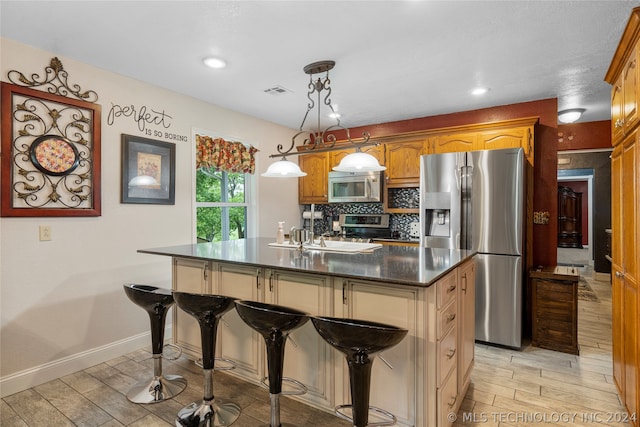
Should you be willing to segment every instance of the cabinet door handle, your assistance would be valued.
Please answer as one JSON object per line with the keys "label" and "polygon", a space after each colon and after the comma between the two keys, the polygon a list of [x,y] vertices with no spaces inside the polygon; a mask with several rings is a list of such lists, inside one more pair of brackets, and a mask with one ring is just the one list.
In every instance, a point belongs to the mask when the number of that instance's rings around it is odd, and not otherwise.
{"label": "cabinet door handle", "polygon": [[624,274],[618,271],[616,271],[615,274],[616,277],[619,278],[624,278]]}
{"label": "cabinet door handle", "polygon": [[467,275],[465,272],[462,277],[463,282],[461,290],[465,295],[467,291]]}
{"label": "cabinet door handle", "polygon": [[447,293],[451,293],[451,292],[455,291],[456,287],[456,285],[452,285],[447,289]]}
{"label": "cabinet door handle", "polygon": [[269,281],[269,291],[272,292],[273,292],[273,271],[270,272]]}
{"label": "cabinet door handle", "polygon": [[347,287],[346,282],[343,281],[342,296],[343,300],[343,304],[347,305]]}
{"label": "cabinet door handle", "polygon": [[208,277],[208,269],[209,265],[207,264],[205,264],[203,270],[203,278],[205,282],[207,281]]}
{"label": "cabinet door handle", "polygon": [[448,360],[449,359],[453,358],[456,352],[456,349],[454,348],[452,349],[450,349],[446,356],[447,356]]}
{"label": "cabinet door handle", "polygon": [[447,315],[447,323],[449,323],[455,319],[456,318],[456,314],[454,313]]}
{"label": "cabinet door handle", "polygon": [[258,268],[256,271],[256,288],[259,289],[260,289],[260,271]]}
{"label": "cabinet door handle", "polygon": [[454,406],[457,400],[457,396],[455,394],[450,401],[448,403],[448,407],[451,408]]}

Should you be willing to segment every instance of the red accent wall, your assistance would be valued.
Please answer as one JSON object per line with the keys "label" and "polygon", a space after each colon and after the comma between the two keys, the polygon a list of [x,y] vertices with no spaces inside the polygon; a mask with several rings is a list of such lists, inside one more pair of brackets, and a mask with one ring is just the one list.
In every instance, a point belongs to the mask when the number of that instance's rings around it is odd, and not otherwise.
{"label": "red accent wall", "polygon": [[611,149],[611,120],[601,121],[573,124],[558,124],[558,140],[557,147],[558,151],[602,148],[605,149]]}
{"label": "red accent wall", "polygon": [[[558,143],[557,98],[548,99],[447,114],[364,126],[350,129],[352,138],[358,138],[364,131],[368,131],[372,138],[406,132],[425,130],[445,127],[498,121],[529,117],[540,117],[535,140],[534,173],[534,192],[533,211],[548,211],[550,215],[549,225],[533,225],[533,265],[555,265],[557,258],[557,149]],[[345,139],[344,133],[335,132],[338,140]]]}

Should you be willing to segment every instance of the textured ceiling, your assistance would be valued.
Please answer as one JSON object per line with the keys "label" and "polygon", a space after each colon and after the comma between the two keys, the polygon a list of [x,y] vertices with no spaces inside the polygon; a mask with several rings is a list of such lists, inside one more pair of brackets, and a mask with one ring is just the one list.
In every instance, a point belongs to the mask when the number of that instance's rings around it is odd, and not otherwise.
{"label": "textured ceiling", "polygon": [[[0,1],[0,30],[2,36],[234,110],[297,129],[306,110],[308,77],[302,70],[306,64],[328,58],[337,62],[331,73],[333,103],[337,104],[344,125],[350,127],[557,97],[559,109],[579,107],[588,109],[581,121],[609,120],[610,86],[603,79],[632,8],[640,4],[634,1],[210,1]],[[201,58],[212,54],[222,56],[229,64],[223,71],[203,68]],[[491,88],[483,98],[470,95],[470,90],[479,84]],[[263,91],[277,85],[289,90],[278,96]]]}

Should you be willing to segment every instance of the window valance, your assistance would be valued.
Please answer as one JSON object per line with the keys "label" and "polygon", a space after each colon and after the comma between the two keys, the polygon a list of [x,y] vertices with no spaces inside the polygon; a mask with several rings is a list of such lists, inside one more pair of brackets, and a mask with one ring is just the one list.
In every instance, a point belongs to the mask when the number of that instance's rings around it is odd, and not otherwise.
{"label": "window valance", "polygon": [[240,142],[227,141],[222,138],[213,138],[206,136],[196,135],[196,168],[213,168],[218,171],[234,173],[248,173],[253,174],[255,170],[255,153],[259,150],[252,146],[247,146]]}

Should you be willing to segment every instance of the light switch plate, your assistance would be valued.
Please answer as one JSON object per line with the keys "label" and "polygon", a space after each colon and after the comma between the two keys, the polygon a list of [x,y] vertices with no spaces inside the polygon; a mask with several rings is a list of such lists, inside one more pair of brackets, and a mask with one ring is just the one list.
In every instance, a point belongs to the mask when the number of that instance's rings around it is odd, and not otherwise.
{"label": "light switch plate", "polygon": [[51,232],[51,226],[47,225],[40,225],[39,228],[39,240],[42,241],[49,241],[52,239]]}

